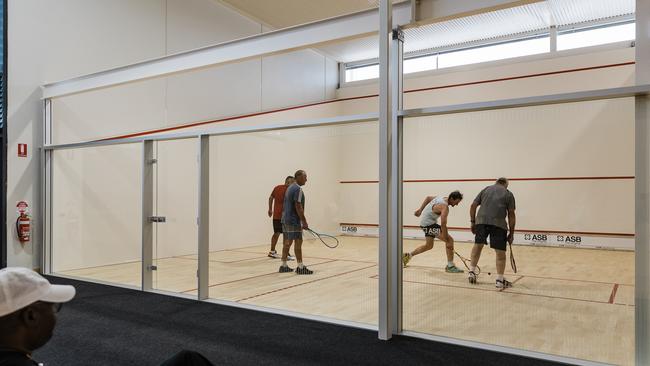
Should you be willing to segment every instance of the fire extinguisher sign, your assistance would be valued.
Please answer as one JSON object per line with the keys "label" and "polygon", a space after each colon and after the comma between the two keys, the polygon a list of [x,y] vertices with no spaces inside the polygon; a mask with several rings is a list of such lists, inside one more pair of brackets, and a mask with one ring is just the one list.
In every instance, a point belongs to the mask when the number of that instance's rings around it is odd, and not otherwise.
{"label": "fire extinguisher sign", "polygon": [[20,215],[27,213],[28,209],[29,206],[28,206],[27,202],[23,201],[21,201],[16,204],[18,214],[22,214]]}

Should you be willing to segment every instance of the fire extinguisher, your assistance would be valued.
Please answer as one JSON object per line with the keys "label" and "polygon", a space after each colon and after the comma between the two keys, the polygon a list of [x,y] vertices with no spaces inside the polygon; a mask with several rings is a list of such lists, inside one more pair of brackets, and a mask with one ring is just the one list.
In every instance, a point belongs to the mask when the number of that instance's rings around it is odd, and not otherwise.
{"label": "fire extinguisher", "polygon": [[28,214],[24,213],[20,213],[20,215],[16,221],[16,229],[18,238],[21,243],[27,243],[30,239],[30,218]]}

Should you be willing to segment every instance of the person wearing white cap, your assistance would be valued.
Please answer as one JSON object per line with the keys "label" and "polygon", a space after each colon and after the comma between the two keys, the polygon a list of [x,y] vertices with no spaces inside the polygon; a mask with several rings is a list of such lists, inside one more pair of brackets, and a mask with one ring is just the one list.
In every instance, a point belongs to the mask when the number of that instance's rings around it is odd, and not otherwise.
{"label": "person wearing white cap", "polygon": [[31,353],[47,343],[51,336],[56,323],[56,314],[60,309],[62,304],[71,300],[75,295],[75,287],[67,285],[54,285],[34,271],[26,268],[11,267],[0,270],[0,366],[9,365],[15,366],[31,365],[40,365],[31,359]]}

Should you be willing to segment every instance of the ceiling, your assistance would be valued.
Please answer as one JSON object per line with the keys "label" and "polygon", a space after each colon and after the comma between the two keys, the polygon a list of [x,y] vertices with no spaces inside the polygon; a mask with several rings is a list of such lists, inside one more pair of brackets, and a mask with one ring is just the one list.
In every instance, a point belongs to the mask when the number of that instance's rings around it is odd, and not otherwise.
{"label": "ceiling", "polygon": [[[635,11],[635,0],[546,0],[540,2],[457,18],[406,29],[404,49],[406,53],[424,52],[428,50],[449,47],[456,47],[477,42],[495,40],[513,36],[545,31],[552,25],[566,27],[609,20],[632,18]],[[220,0],[238,9],[243,13],[263,22],[274,28],[280,28],[377,7],[380,0]],[[324,45],[318,49],[340,62],[351,62],[376,58],[378,54],[378,36],[373,36]]]}
{"label": "ceiling", "polygon": [[[379,0],[219,0],[239,10],[243,13],[252,17],[274,28],[283,28],[329,18],[350,13],[357,12],[378,7]],[[392,2],[399,2],[404,0],[395,0]]]}

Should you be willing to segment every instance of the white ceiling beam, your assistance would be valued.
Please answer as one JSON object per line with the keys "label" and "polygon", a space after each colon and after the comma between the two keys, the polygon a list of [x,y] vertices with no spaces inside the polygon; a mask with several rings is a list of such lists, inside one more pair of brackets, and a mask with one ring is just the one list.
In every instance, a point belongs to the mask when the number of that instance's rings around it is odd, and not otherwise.
{"label": "white ceiling beam", "polygon": [[[346,15],[253,36],[138,63],[42,86],[42,97],[47,99],[138,81],[240,60],[309,47],[317,44],[369,35],[378,32],[379,24],[379,14],[377,9]],[[395,26],[408,24],[411,19],[410,3],[395,4],[393,16]]]}

